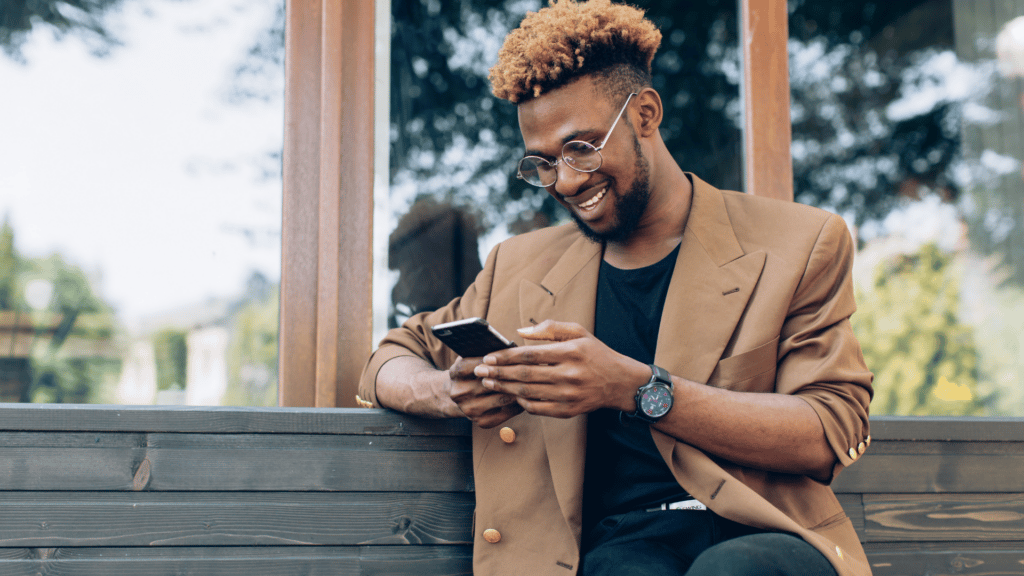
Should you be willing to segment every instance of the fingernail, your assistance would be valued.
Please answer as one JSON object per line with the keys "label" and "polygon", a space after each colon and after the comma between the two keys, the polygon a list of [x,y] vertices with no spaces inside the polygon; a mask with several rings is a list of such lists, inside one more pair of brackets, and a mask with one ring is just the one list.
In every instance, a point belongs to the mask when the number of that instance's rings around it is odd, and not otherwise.
{"label": "fingernail", "polygon": [[489,370],[486,366],[478,366],[474,368],[474,375],[481,378],[485,377],[489,375]]}
{"label": "fingernail", "polygon": [[492,355],[488,355],[483,358],[483,362],[486,364],[492,365],[496,365],[497,361],[496,357]]}
{"label": "fingernail", "polygon": [[493,389],[495,385],[495,381],[491,379],[487,378],[486,378],[482,380],[482,384],[485,388],[489,389]]}

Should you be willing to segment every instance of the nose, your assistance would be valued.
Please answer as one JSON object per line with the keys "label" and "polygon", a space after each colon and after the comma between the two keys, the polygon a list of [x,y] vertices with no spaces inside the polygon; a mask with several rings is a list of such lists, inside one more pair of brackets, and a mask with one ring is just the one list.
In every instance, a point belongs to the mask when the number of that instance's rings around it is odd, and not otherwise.
{"label": "nose", "polygon": [[564,198],[571,198],[578,194],[581,190],[581,186],[589,177],[589,173],[580,172],[570,167],[564,161],[557,164],[556,167],[557,179],[554,185],[555,191]]}

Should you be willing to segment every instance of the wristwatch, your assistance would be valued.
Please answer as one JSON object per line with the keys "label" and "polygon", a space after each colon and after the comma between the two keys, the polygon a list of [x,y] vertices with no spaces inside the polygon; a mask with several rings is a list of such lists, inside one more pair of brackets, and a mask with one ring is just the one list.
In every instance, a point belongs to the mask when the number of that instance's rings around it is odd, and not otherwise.
{"label": "wristwatch", "polygon": [[650,423],[654,423],[669,412],[673,403],[673,388],[670,374],[665,370],[651,363],[652,376],[649,382],[638,388],[635,397],[636,409],[633,416]]}

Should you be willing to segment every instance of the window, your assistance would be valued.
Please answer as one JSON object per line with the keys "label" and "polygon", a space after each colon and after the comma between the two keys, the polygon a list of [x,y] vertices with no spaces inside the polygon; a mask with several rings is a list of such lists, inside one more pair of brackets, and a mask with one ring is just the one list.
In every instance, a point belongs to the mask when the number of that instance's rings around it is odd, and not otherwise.
{"label": "window", "polygon": [[256,2],[135,0],[121,3],[96,1],[80,11],[60,2],[7,2],[4,9],[25,16],[3,24],[0,74],[3,78],[0,151],[5,163],[0,182],[0,401],[273,405],[276,401],[277,359],[277,295],[280,272],[281,152],[283,92],[281,63],[284,4],[278,0]]}
{"label": "window", "polygon": [[797,200],[837,211],[852,225],[860,246],[855,270],[859,308],[853,322],[876,380],[873,414],[940,415],[1024,415],[1024,222],[1024,174],[1021,163],[1024,132],[1024,1],[907,0],[839,3],[814,0],[789,1],[794,174]]}

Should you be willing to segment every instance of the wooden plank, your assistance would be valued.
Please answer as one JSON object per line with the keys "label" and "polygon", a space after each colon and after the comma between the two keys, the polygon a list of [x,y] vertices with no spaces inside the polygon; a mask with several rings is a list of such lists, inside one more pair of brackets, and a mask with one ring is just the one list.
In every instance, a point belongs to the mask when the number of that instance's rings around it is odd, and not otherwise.
{"label": "wooden plank", "polygon": [[340,408],[336,409],[283,408],[126,406],[80,405],[0,404],[0,430],[147,432],[226,433],[285,433],[420,436],[469,436],[471,423],[465,418],[435,420],[409,416],[386,410]]}
{"label": "wooden plank", "polygon": [[474,499],[471,493],[362,493],[344,492],[322,493],[195,493],[121,492],[4,492],[0,496],[0,547],[43,548],[98,546],[109,547],[142,546],[393,545],[447,545],[472,543],[471,527]]}
{"label": "wooden plank", "polygon": [[968,576],[1020,576],[1024,571],[1024,545],[1019,542],[995,543],[891,544],[864,544],[874,576],[945,576],[949,575]]}
{"label": "wooden plank", "polygon": [[105,548],[58,548],[30,549],[20,548],[0,549],[0,576],[55,575],[71,574],[78,576],[178,576],[184,574],[216,574],[220,576],[356,576],[377,575],[400,576],[459,576],[472,574],[471,546],[371,546],[366,547],[209,547]]}
{"label": "wooden plank", "polygon": [[[431,420],[400,414],[390,410],[289,408],[125,406],[20,404],[0,403],[0,430],[116,431],[308,433],[427,435],[469,435],[471,426],[466,419]],[[888,440],[930,442],[963,441],[1024,442],[1024,418],[976,418],[874,417],[871,422],[872,437],[876,443]],[[870,454],[876,451],[878,444],[873,444]]]}
{"label": "wooden plank", "polygon": [[874,440],[925,441],[1011,441],[1024,442],[1024,418],[1020,417],[1007,418],[983,417],[904,417],[886,416],[871,418],[871,433]]}
{"label": "wooden plank", "polygon": [[938,495],[894,494],[890,495],[864,495],[864,536],[861,541],[875,542],[972,541],[1007,541],[1024,539],[1024,494],[960,494]]}
{"label": "wooden plank", "polygon": [[318,240],[317,317],[315,407],[355,406],[356,385],[372,347],[372,256],[374,117],[374,3],[363,0],[339,0],[323,4],[321,68],[322,90],[321,94]]}
{"label": "wooden plank", "polygon": [[879,442],[873,443],[868,452],[854,465],[843,471],[831,485],[836,493],[967,493],[1015,493],[1024,492],[1024,443],[1014,442]]}
{"label": "wooden plank", "polygon": [[285,123],[283,153],[282,258],[281,273],[279,339],[279,403],[283,406],[314,406],[316,333],[318,213],[319,206],[320,106],[321,0],[290,0],[286,3],[285,64]]}
{"label": "wooden plank", "polygon": [[793,174],[790,148],[791,140],[790,104],[787,43],[788,39],[788,13],[786,0],[739,0],[743,73],[742,89],[744,110],[744,188],[747,193],[789,200],[793,200]]}
{"label": "wooden plank", "polygon": [[8,433],[0,434],[0,477],[4,477],[6,490],[78,490],[237,491],[260,490],[367,491],[473,491],[468,437],[421,437],[415,440],[391,436],[305,435],[249,435],[155,434],[141,436],[104,433]]}

